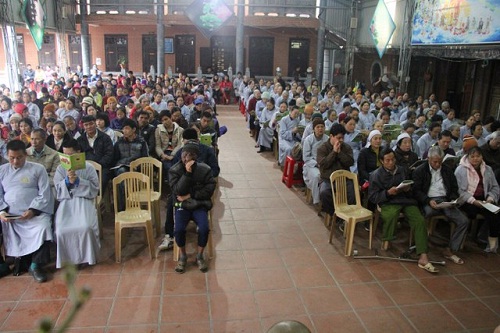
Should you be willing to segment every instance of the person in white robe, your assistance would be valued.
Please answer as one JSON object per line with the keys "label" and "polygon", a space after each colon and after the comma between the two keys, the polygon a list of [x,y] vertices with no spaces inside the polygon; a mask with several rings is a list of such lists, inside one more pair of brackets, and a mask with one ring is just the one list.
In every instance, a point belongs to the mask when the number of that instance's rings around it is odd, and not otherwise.
{"label": "person in white robe", "polygon": [[[85,168],[78,170],[66,170],[61,164],[57,169],[54,178],[54,183],[56,191],[56,197],[60,202],[55,217],[55,233],[57,245],[57,251],[56,268],[60,268],[65,264],[83,264],[96,265],[100,247],[99,231],[97,213],[94,201],[99,191],[99,179],[96,171],[90,163],[86,162]],[[81,152],[78,142],[73,139],[63,144],[63,150],[64,154],[70,155]]]}
{"label": "person in white robe", "polygon": [[5,253],[6,256],[17,258],[18,262],[14,275],[19,275],[27,269],[37,282],[45,282],[47,277],[42,267],[50,261],[49,241],[53,239],[51,224],[51,215],[53,214],[54,202],[47,173],[42,165],[26,161],[27,155],[24,142],[17,140],[12,140],[7,145],[7,155],[10,163],[0,166],[0,215]]}
{"label": "person in white robe", "polygon": [[274,131],[274,127],[271,120],[272,120],[273,116],[277,111],[275,106],[275,102],[273,98],[270,98],[266,104],[266,108],[263,109],[260,118],[259,116],[259,121],[260,129],[257,142],[260,148],[258,153],[271,149],[273,140]]}
{"label": "person in white robe", "polygon": [[313,203],[315,205],[320,203],[320,192],[319,188],[320,178],[320,173],[317,161],[317,150],[319,146],[328,140],[328,136],[324,134],[325,130],[325,125],[323,119],[320,117],[314,119],[312,123],[313,133],[309,135],[304,139],[302,151],[304,164],[303,169],[303,178],[306,185],[311,191]]}
{"label": "person in white robe", "polygon": [[284,165],[285,159],[290,154],[292,149],[296,142],[300,141],[298,134],[299,114],[300,112],[298,107],[294,106],[288,115],[282,118],[279,123],[279,157],[278,161],[280,165]]}

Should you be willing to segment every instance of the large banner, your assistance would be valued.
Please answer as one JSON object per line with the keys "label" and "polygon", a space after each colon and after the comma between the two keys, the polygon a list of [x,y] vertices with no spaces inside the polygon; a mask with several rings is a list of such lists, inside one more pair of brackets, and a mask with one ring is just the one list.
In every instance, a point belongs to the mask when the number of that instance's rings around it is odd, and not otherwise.
{"label": "large banner", "polygon": [[416,2],[416,7],[413,19],[413,24],[412,45],[418,45],[449,44],[471,44],[500,43],[500,0],[421,0]]}

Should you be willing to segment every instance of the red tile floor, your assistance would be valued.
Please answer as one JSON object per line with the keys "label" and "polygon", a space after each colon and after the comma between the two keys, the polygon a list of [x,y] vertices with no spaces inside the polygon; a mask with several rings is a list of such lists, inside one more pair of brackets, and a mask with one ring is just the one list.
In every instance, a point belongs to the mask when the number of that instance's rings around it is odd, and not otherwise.
{"label": "red tile floor", "polygon": [[[101,263],[78,272],[77,286],[88,285],[92,290],[92,298],[78,314],[72,326],[73,332],[251,332],[265,332],[276,322],[287,319],[300,320],[314,332],[490,332],[500,323],[500,255],[484,256],[478,248],[469,243],[462,255],[466,263],[462,266],[448,263],[436,277],[425,272],[412,263],[345,258],[343,254],[344,240],[337,230],[332,245],[328,244],[328,232],[312,206],[305,203],[303,189],[286,187],[281,181],[281,172],[271,153],[257,154],[242,117],[236,107],[219,107],[219,121],[230,129],[220,140],[220,156],[221,172],[214,211],[214,237],[216,255],[207,274],[200,273],[194,263],[183,276],[175,273],[172,252],[160,252],[156,260],[151,261],[143,244],[144,238],[142,231],[132,231],[126,242],[121,265],[114,262],[114,231],[111,215],[106,218]],[[0,332],[33,332],[39,318],[49,317],[59,326],[71,306],[61,274],[53,269],[49,283],[37,284],[28,275],[0,279]],[[367,232],[358,227],[354,247],[362,254],[374,253],[367,249]],[[390,255],[400,255],[407,242],[408,229],[403,227],[398,233],[399,241]],[[430,254],[434,260],[443,260],[439,247],[432,245]],[[375,248],[381,247],[378,238],[374,243]]]}

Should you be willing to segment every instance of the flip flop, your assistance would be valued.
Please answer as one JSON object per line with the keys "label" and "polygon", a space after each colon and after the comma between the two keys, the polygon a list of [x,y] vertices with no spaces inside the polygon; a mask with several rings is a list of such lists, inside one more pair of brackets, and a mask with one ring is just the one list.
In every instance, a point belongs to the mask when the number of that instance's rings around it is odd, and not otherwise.
{"label": "flip flop", "polygon": [[459,257],[453,254],[454,255],[448,256],[443,256],[447,259],[453,262],[453,263],[461,265],[464,264],[464,261]]}
{"label": "flip flop", "polygon": [[439,272],[439,270],[433,266],[429,261],[427,264],[423,265],[419,263],[418,266],[418,267],[427,271],[427,272],[432,273],[434,274]]}

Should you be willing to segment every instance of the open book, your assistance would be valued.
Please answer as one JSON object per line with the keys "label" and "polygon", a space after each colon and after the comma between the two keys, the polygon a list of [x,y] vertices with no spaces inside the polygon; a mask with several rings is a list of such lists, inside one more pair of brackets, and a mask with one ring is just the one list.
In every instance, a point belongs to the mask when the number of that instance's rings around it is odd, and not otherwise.
{"label": "open book", "polygon": [[449,159],[452,160],[458,160],[458,162],[461,158],[461,156],[455,156],[450,154],[446,154],[443,159],[443,161],[445,161]]}
{"label": "open book", "polygon": [[85,169],[86,167],[85,161],[86,161],[85,157],[85,153],[78,153],[70,155],[65,154],[61,153],[57,153],[59,154],[60,162],[60,164],[63,168],[67,170],[71,170],[75,171],[76,170]]}
{"label": "open book", "polygon": [[416,168],[422,164],[427,162],[427,159],[422,159],[424,160],[418,160],[409,167],[412,170]]}
{"label": "open book", "polygon": [[351,141],[352,142],[362,142],[364,137],[363,133],[359,132]]}
{"label": "open book", "polygon": [[397,187],[397,189],[400,189],[405,187],[408,186],[412,185],[415,182],[412,180],[405,180],[401,182]]}
{"label": "open book", "polygon": [[397,138],[401,133],[402,128],[400,125],[396,124],[385,124],[383,127],[382,135],[385,140],[387,141],[392,140],[396,140]]}
{"label": "open book", "polygon": [[5,219],[10,220],[18,219],[22,216],[21,215],[17,215],[6,213],[4,216]]}
{"label": "open book", "polygon": [[453,200],[455,201],[447,202],[443,202],[437,203],[437,208],[439,209],[450,208],[456,206],[458,204],[457,200]]}
{"label": "open book", "polygon": [[211,146],[212,144],[212,137],[210,133],[206,133],[204,134],[200,134],[200,143],[207,146]]}
{"label": "open book", "polygon": [[482,206],[491,212],[495,214],[498,214],[496,213],[500,212],[500,207],[494,204],[493,204],[486,202],[481,202]]}

